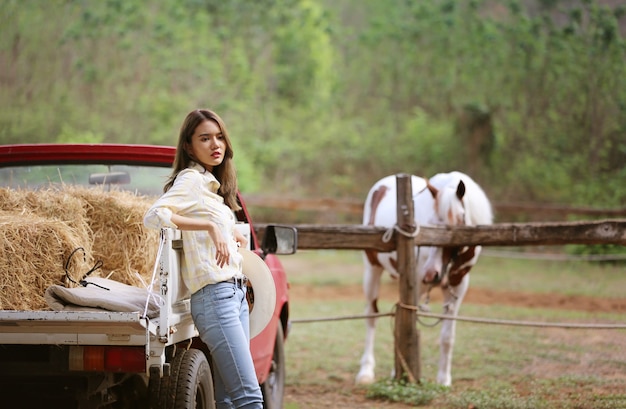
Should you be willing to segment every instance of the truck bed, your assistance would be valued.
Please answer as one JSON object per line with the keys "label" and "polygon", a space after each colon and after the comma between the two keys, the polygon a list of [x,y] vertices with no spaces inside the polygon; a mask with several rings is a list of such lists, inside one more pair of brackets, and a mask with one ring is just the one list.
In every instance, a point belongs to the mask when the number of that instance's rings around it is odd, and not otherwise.
{"label": "truck bed", "polygon": [[[153,319],[143,318],[139,312],[79,311],[10,311],[2,310],[0,314],[0,344],[44,344],[69,345],[148,345],[151,337],[154,341],[158,336],[159,322],[159,317]],[[195,330],[190,314],[184,302],[178,305],[177,312],[173,312],[168,315],[170,339],[165,344],[175,343],[182,339],[187,339]]]}
{"label": "truck bed", "polygon": [[156,322],[149,322],[141,317],[138,312],[122,312],[42,311],[0,311],[0,344],[46,344],[69,345],[146,345],[146,328],[152,335],[156,333]]}

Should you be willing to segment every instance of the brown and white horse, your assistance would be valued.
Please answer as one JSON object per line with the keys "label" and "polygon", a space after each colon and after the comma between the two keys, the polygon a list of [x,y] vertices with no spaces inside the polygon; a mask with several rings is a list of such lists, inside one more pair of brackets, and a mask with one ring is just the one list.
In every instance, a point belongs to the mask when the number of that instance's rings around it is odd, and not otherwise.
{"label": "brown and white horse", "polygon": [[[493,220],[491,204],[481,187],[468,176],[459,172],[437,174],[428,180],[417,176],[411,176],[414,206],[415,222],[417,226],[426,225],[468,226],[492,224]],[[424,299],[432,287],[439,286],[443,293],[444,315],[456,316],[469,285],[469,272],[476,262],[481,251],[481,246],[466,246],[464,247],[416,247],[417,257],[416,272],[420,285],[419,301]],[[379,180],[370,190],[364,206],[363,224],[391,228],[396,225],[397,218],[396,201],[396,176],[392,175]],[[374,251],[366,251],[364,255],[364,291],[367,303],[365,314],[371,315],[378,312],[377,302],[379,294],[381,277],[384,269],[394,277],[398,277],[396,252],[382,253]],[[437,378],[437,383],[447,386],[451,386],[451,363],[453,347],[455,339],[456,320],[443,320],[440,336],[440,354]],[[356,377],[356,382],[361,384],[374,383],[375,356],[374,358],[375,318],[368,318],[364,352],[362,356],[360,370]]]}

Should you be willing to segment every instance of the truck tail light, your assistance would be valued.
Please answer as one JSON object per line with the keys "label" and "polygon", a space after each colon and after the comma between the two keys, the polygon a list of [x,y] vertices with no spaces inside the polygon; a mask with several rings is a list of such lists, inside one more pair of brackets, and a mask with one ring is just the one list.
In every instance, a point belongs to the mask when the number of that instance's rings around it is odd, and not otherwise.
{"label": "truck tail light", "polygon": [[69,356],[69,370],[78,371],[95,371],[118,372],[146,372],[146,358],[144,346],[130,347],[106,346],[71,346]]}

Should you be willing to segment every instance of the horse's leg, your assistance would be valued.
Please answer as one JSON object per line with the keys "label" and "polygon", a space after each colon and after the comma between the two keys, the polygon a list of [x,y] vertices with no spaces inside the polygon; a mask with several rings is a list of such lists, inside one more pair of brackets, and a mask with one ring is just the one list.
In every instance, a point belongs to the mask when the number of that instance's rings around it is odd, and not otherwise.
{"label": "horse's leg", "polygon": [[[446,386],[450,386],[452,381],[451,373],[452,357],[455,338],[456,320],[443,320],[440,336],[440,357],[437,378],[437,383]],[[468,273],[456,287],[449,286],[443,290],[444,298],[444,314],[456,317],[461,304],[469,285],[469,275]]]}
{"label": "horse's leg", "polygon": [[[374,374],[375,365],[374,348],[376,318],[366,318],[366,332],[364,352],[360,362],[360,369],[355,379],[357,384],[369,384],[373,383],[375,379]],[[366,302],[365,314],[368,315],[377,313],[377,302],[379,294],[380,284],[383,268],[379,266],[373,266],[365,259],[365,266],[363,286]]]}

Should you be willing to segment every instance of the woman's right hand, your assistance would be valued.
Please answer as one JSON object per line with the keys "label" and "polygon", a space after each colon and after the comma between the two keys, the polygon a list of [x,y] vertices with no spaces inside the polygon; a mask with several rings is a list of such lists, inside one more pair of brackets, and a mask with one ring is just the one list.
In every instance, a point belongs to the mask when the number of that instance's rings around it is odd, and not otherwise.
{"label": "woman's right hand", "polygon": [[216,262],[220,268],[229,263],[230,253],[227,241],[223,237],[220,231],[216,225],[212,223],[208,231],[211,238],[214,243],[216,250]]}
{"label": "woman's right hand", "polygon": [[215,246],[216,250],[216,259],[217,263],[220,268],[229,263],[230,257],[230,253],[227,240],[223,236],[217,225],[214,222],[200,219],[195,219],[173,213],[170,220],[181,230],[207,230],[209,235]]}
{"label": "woman's right hand", "polygon": [[221,240],[217,242],[216,243],[216,260],[219,267],[222,267],[228,263],[230,257],[230,253],[226,242],[227,241]]}

